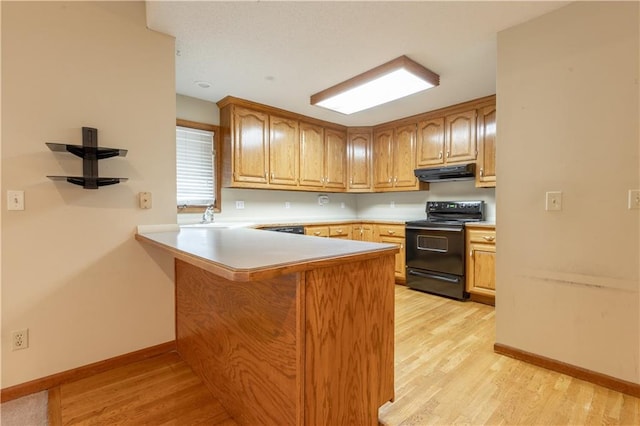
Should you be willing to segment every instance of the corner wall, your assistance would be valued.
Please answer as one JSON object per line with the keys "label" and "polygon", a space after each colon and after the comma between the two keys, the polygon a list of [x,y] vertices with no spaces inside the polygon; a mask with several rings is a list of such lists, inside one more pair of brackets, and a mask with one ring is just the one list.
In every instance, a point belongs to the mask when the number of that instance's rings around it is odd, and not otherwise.
{"label": "corner wall", "polygon": [[[2,367],[2,388],[25,382],[165,342],[174,339],[173,264],[170,258],[144,247],[134,240],[136,224],[175,223],[175,114],[174,39],[146,29],[144,1],[130,2],[2,2]],[[82,160],[70,154],[51,152],[45,145],[45,141],[81,144],[81,126],[98,128],[99,145],[129,149],[128,156],[99,161],[100,175],[128,177],[129,182],[93,190],[47,179],[46,175],[81,175]],[[6,211],[6,190],[25,190],[25,211]],[[29,349],[11,352],[10,331],[29,328]],[[137,192],[152,191],[154,208],[142,211],[137,205]]]}
{"label": "corner wall", "polygon": [[[497,250],[497,343],[533,353],[635,383],[640,383],[640,210],[627,209],[627,190],[640,188],[639,75],[639,11],[637,2],[575,2],[563,8],[498,34],[497,107],[499,111],[497,165],[500,182],[497,192],[498,241]],[[545,191],[563,191],[563,206],[560,212],[545,211]]]}

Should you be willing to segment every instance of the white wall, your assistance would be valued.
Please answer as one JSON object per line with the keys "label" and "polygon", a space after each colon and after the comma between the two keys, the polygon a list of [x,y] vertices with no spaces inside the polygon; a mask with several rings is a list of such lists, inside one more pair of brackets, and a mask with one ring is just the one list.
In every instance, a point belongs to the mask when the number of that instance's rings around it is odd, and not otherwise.
{"label": "white wall", "polygon": [[[3,388],[165,342],[174,339],[172,259],[133,240],[136,224],[171,223],[175,220],[175,175],[169,171],[175,169],[175,118],[174,39],[146,29],[144,2],[2,2],[2,371]],[[44,176],[51,174],[81,174],[81,160],[69,154],[51,152],[44,143],[51,141],[81,144],[81,126],[97,127],[100,145],[129,149],[128,156],[100,161],[101,175],[130,177],[129,182],[90,191],[65,182],[55,183]],[[25,190],[26,210],[6,212],[6,190]],[[10,351],[10,331],[29,327],[29,349]],[[153,209],[140,210],[135,199],[139,191],[153,192]]]}
{"label": "white wall", "polygon": [[[497,342],[506,345],[636,383],[640,383],[640,211],[627,209],[627,190],[640,188],[639,77],[639,2],[577,2],[539,18],[499,33],[497,87],[499,148],[497,154],[499,185],[497,192],[497,214],[499,218],[497,254]],[[559,212],[545,212],[545,191],[563,190],[563,209]]]}

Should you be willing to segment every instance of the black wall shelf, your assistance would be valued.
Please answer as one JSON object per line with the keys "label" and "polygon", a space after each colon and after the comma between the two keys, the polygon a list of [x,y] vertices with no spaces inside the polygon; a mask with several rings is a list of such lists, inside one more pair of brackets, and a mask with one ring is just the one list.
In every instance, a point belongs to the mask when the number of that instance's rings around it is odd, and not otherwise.
{"label": "black wall shelf", "polygon": [[123,157],[127,155],[128,150],[115,148],[98,147],[98,130],[94,128],[82,127],[83,141],[82,145],[77,145],[47,142],[46,144],[53,152],[68,152],[83,159],[83,176],[46,176],[53,180],[59,181],[63,180],[76,185],[82,186],[86,189],[97,189],[102,186],[117,184],[128,180],[127,178],[111,177],[98,177],[98,160],[119,156]]}

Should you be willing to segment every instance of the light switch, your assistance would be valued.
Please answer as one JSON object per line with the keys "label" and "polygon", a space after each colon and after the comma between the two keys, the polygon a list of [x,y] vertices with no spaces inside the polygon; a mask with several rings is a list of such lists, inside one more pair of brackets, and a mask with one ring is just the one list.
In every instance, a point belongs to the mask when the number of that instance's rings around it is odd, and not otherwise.
{"label": "light switch", "polygon": [[7,210],[14,210],[21,211],[25,209],[24,204],[24,191],[20,190],[7,190]]}
{"label": "light switch", "polygon": [[137,195],[139,195],[139,207],[142,209],[150,209],[152,206],[152,196],[151,192],[141,192]]}
{"label": "light switch", "polygon": [[628,193],[628,208],[631,209],[640,209],[640,190],[636,189],[637,190],[629,190]]}
{"label": "light switch", "polygon": [[545,210],[550,211],[562,211],[562,191],[550,191],[546,193],[546,199]]}

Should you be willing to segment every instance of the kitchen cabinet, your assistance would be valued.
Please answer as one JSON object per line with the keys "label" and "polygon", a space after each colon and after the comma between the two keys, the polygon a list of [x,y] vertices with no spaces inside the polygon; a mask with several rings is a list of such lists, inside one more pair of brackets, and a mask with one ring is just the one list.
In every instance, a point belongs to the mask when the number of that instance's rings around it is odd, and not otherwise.
{"label": "kitchen cabinet", "polygon": [[355,240],[371,242],[375,242],[375,234],[374,229],[375,225],[370,223],[361,223],[353,226],[353,239]]}
{"label": "kitchen cabinet", "polygon": [[237,106],[233,110],[232,122],[233,142],[233,166],[232,185],[263,187],[268,184],[269,154],[269,125],[268,114]]}
{"label": "kitchen cabinet", "polygon": [[373,182],[375,190],[386,191],[403,191],[421,188],[420,183],[416,178],[414,172],[416,161],[416,124],[410,124],[392,128],[375,129],[373,139]]}
{"label": "kitchen cabinet", "polygon": [[305,122],[300,122],[300,137],[299,141],[300,157],[300,177],[299,184],[310,189],[321,189],[346,190],[347,152],[347,145],[346,132],[336,130]]}
{"label": "kitchen cabinet", "polygon": [[304,229],[305,235],[315,236],[320,237],[329,237],[329,226],[325,225],[312,225],[310,226],[305,226]]}
{"label": "kitchen cabinet", "polygon": [[271,115],[269,118],[269,128],[270,132],[269,143],[269,178],[268,180],[270,184],[296,186],[297,184],[299,172],[299,160],[298,149],[299,145],[298,136],[298,121],[282,117]]}
{"label": "kitchen cabinet", "polygon": [[466,277],[466,290],[471,294],[471,299],[483,303],[494,305],[496,292],[495,277],[496,232],[495,227],[491,227],[472,225],[466,225],[466,248],[467,254]]}
{"label": "kitchen cabinet", "polygon": [[480,108],[478,112],[478,156],[476,168],[476,187],[496,187],[496,164],[495,160],[496,154],[496,107],[495,102],[493,104]]}
{"label": "kitchen cabinet", "polygon": [[424,120],[418,123],[417,134],[417,168],[439,165],[444,163],[445,141],[445,130],[444,117],[438,117],[430,119]]}
{"label": "kitchen cabinet", "polygon": [[375,238],[377,242],[397,244],[401,250],[395,255],[395,277],[397,282],[406,282],[406,274],[405,267],[406,263],[405,244],[405,226],[397,224],[378,224],[376,227]]}
{"label": "kitchen cabinet", "polygon": [[477,113],[475,108],[471,110],[452,114],[445,116],[445,163],[465,163],[475,161],[477,156],[476,125],[476,121]]}
{"label": "kitchen cabinet", "polygon": [[372,172],[371,168],[372,164],[372,128],[355,128],[348,130],[347,151],[348,185],[349,192],[370,192],[372,189]]}
{"label": "kitchen cabinet", "polygon": [[346,224],[348,225],[341,225],[329,226],[329,237],[334,238],[353,239],[353,229],[352,225]]}

